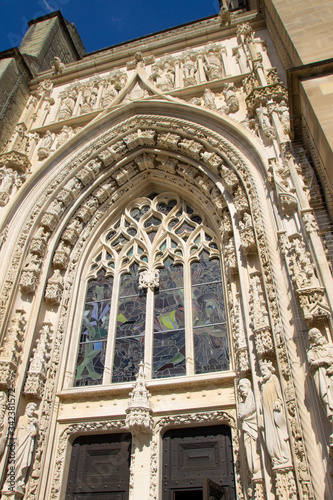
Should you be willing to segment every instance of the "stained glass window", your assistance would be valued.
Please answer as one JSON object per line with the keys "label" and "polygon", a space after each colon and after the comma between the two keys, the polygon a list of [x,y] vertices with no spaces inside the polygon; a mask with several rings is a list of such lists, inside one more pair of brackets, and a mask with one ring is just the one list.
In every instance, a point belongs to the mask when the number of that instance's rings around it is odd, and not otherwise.
{"label": "stained glass window", "polygon": [[79,386],[129,382],[135,380],[139,362],[144,361],[150,378],[162,378],[229,370],[229,355],[227,335],[227,321],[224,302],[218,239],[201,211],[189,205],[175,194],[164,193],[134,200],[102,235],[87,275],[87,289],[82,322],[74,385]]}

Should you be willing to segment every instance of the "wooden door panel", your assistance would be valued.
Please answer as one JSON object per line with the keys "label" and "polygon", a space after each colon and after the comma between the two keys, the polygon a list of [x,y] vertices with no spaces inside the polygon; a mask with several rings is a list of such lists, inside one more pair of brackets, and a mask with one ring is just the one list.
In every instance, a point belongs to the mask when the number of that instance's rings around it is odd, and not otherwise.
{"label": "wooden door panel", "polygon": [[[208,478],[218,485],[225,486],[223,499],[233,500],[235,498],[233,460],[232,453],[230,428],[226,426],[213,426],[209,427],[176,429],[165,432],[163,439],[163,478],[162,487],[163,493],[162,500],[187,499],[191,491],[198,491],[197,496],[203,498],[204,481]],[[216,491],[216,495],[220,494]]]}
{"label": "wooden door panel", "polygon": [[129,433],[119,434],[91,436],[83,436],[77,439],[73,444],[66,496],[66,500],[97,500],[106,498],[109,500],[128,500],[129,471],[131,448],[131,437]]}

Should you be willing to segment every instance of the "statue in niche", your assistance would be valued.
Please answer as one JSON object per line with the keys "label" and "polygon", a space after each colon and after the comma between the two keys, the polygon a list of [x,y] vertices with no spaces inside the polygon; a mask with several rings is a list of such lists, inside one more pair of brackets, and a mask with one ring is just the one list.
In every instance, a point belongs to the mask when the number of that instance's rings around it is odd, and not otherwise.
{"label": "statue in niche", "polygon": [[276,133],[275,130],[270,121],[270,114],[267,108],[262,106],[262,104],[259,105],[261,106],[257,108],[256,111],[257,116],[262,130],[264,135],[270,144],[276,137]]}
{"label": "statue in niche", "polygon": [[14,190],[22,185],[25,176],[20,176],[17,171],[15,171],[11,168],[6,168],[4,165],[0,170],[0,206],[4,206],[8,203],[10,195]]}
{"label": "statue in niche", "polygon": [[107,86],[103,97],[101,101],[101,105],[102,107],[106,107],[110,105],[113,100],[115,99],[118,94],[114,84],[109,82]]}
{"label": "statue in niche", "polygon": [[283,467],[290,464],[291,460],[291,454],[289,444],[289,437],[284,412],[283,402],[280,384],[278,379],[274,374],[274,368],[271,361],[264,360],[259,363],[262,376],[261,394],[263,417],[263,422],[261,425],[264,429],[266,446],[274,468]]}
{"label": "statue in niche", "polygon": [[54,141],[55,135],[48,130],[45,135],[37,152],[38,160],[42,160],[48,157],[50,153],[51,147]]}
{"label": "statue in niche", "polygon": [[287,135],[290,131],[290,118],[289,109],[286,103],[286,101],[282,100],[278,106],[277,105],[276,110],[283,126],[284,131]]}
{"label": "statue in niche", "polygon": [[196,65],[191,56],[188,52],[184,58],[183,68],[184,74],[184,83],[185,87],[192,85],[193,85],[197,84],[195,76],[196,70]]}
{"label": "statue in niche", "polygon": [[204,98],[204,106],[212,110],[216,110],[217,108],[215,101],[215,94],[208,88],[204,90],[203,100]]}
{"label": "statue in niche", "polygon": [[160,88],[163,91],[168,91],[174,89],[175,77],[175,72],[171,60],[167,59],[163,59],[158,66],[158,64],[153,64],[151,72],[149,79],[155,83],[156,87]]}
{"label": "statue in niche", "polygon": [[310,346],[307,352],[307,356],[310,367],[316,386],[319,395],[325,408],[327,416],[332,423],[333,423],[333,361],[333,344],[328,342],[324,337],[318,328],[313,328],[309,330],[308,335]]}
{"label": "statue in niche", "polygon": [[226,105],[224,109],[224,111],[227,115],[231,113],[235,113],[239,110],[239,106],[240,107],[238,98],[236,94],[237,89],[232,82],[225,84],[225,86],[223,92],[224,98],[225,96]]}
{"label": "statue in niche", "polygon": [[7,403],[7,396],[6,392],[2,391],[0,391],[0,444],[0,457],[1,457],[4,451],[8,436],[8,426]]}
{"label": "statue in niche", "polygon": [[251,477],[257,477],[261,470],[261,464],[259,452],[258,431],[255,402],[254,395],[252,390],[251,383],[248,379],[244,378],[239,381],[238,388],[242,401],[239,406],[239,410],[238,415],[242,423],[242,432],[248,467],[251,475]]}
{"label": "statue in niche", "polygon": [[222,78],[223,74],[222,69],[222,62],[218,50],[210,49],[209,49],[207,54],[205,57],[205,70],[208,81],[212,81],[213,80]]}
{"label": "statue in niche", "polygon": [[59,113],[58,120],[65,120],[71,117],[73,113],[76,101],[77,95],[77,90],[73,89],[69,91],[65,91],[62,95],[63,98],[60,107]]}
{"label": "statue in niche", "polygon": [[[33,453],[35,444],[35,440],[38,430],[38,421],[34,414],[37,407],[36,403],[31,402],[27,404],[24,415],[19,418],[15,431],[14,437],[15,441],[15,492],[23,494],[25,489],[27,472],[32,462]],[[5,485],[5,489],[8,489],[8,485]]]}
{"label": "statue in niche", "polygon": [[57,149],[68,141],[73,131],[71,127],[65,126],[63,126],[59,134],[58,134],[55,146],[55,149]]}
{"label": "statue in niche", "polygon": [[88,87],[83,90],[82,97],[82,101],[80,110],[80,114],[83,114],[91,112],[94,108],[97,101],[97,99],[98,93],[96,88],[92,89]]}

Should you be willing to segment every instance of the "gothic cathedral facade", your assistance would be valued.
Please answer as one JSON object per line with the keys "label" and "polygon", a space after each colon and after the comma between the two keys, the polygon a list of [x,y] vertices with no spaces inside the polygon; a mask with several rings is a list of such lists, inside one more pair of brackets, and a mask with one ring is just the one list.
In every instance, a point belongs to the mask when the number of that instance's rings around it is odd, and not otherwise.
{"label": "gothic cathedral facade", "polygon": [[[31,21],[20,48],[0,53],[1,129],[0,176],[1,255],[0,282],[0,471],[2,500],[111,500],[273,500],[333,499],[333,358],[332,197],[330,164],[332,145],[317,97],[318,87],[327,98],[325,112],[333,119],[333,63],[322,53],[307,59],[291,25],[283,24],[287,2],[223,2],[220,14],[87,55],[74,27],[57,12]],[[314,33],[312,53],[317,49]],[[311,2],[314,11],[321,3]]]}

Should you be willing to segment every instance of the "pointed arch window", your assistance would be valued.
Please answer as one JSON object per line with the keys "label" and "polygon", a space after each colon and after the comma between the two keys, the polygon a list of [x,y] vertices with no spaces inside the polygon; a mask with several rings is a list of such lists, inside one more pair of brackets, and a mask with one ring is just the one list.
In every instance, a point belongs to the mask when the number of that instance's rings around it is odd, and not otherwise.
{"label": "pointed arch window", "polygon": [[207,223],[204,216],[176,195],[165,193],[138,199],[129,205],[115,223],[102,235],[87,277],[87,286],[75,375],[74,386],[98,385],[104,383],[120,383],[134,380],[140,360],[144,359],[150,378],[161,378],[229,370],[229,355],[226,317],[218,239]]}

